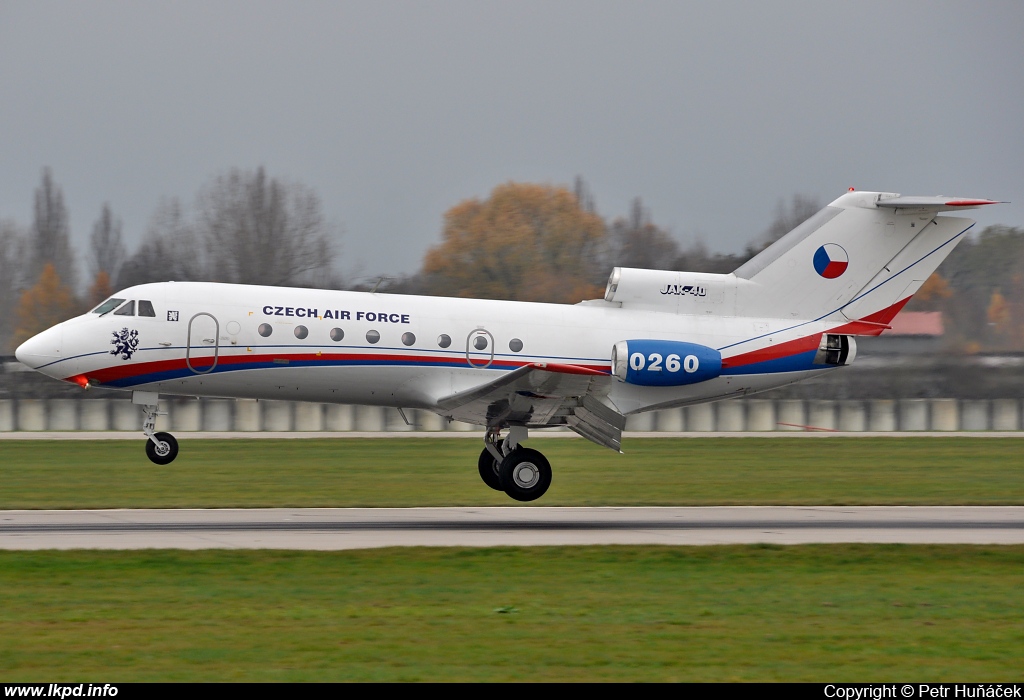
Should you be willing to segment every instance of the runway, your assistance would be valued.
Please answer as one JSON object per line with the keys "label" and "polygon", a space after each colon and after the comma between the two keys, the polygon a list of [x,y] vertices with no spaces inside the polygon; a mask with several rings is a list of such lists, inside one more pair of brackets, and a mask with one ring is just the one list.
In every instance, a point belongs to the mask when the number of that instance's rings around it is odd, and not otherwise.
{"label": "runway", "polygon": [[[812,429],[807,431],[795,430],[729,432],[715,432],[623,431],[623,439],[667,438],[672,439],[719,439],[781,438],[816,439],[847,438],[940,438],[963,437],[996,439],[1011,438],[1024,439],[1024,431],[866,431],[850,432]],[[228,440],[279,439],[302,440],[327,439],[482,439],[483,434],[481,430],[424,432],[412,431],[393,432],[267,431],[254,432],[232,431],[202,431],[177,433],[178,439],[201,440]],[[139,431],[0,431],[0,441],[64,441],[97,440],[144,441],[143,433]],[[530,439],[584,439],[571,431],[539,429],[530,433]]]}
{"label": "runway", "polygon": [[334,550],[405,546],[527,546],[628,544],[697,545],[756,543],[792,544],[857,542],[890,543],[1024,544],[1024,506],[948,507],[757,506],[753,507],[516,507],[288,509],[158,509],[132,510],[0,511],[0,549],[132,549],[155,548],[206,549],[262,548],[316,550]]}

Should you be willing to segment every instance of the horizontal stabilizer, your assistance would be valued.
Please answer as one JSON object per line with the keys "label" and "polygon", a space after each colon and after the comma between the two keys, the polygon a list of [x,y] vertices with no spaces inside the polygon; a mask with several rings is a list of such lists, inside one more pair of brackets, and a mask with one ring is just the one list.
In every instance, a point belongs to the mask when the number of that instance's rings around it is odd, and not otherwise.
{"label": "horizontal stabilizer", "polygon": [[881,208],[927,210],[932,211],[947,211],[973,209],[986,205],[1004,203],[995,200],[964,198],[941,196],[897,196],[888,198],[881,198],[876,202],[876,206]]}

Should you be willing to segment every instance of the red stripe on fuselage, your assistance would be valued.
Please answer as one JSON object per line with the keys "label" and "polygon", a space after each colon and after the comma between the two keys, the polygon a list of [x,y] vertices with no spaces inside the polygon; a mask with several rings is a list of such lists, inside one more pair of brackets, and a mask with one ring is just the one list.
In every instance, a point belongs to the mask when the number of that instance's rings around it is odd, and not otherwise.
{"label": "red stripe on fuselage", "polygon": [[[821,333],[786,342],[723,359],[723,370],[730,367],[737,367],[818,349]],[[876,336],[890,328],[891,321],[909,301],[910,296],[888,307],[857,320],[846,323],[828,331],[831,334],[870,336]]]}
{"label": "red stripe on fuselage", "polygon": [[818,333],[813,335],[768,346],[760,349],[722,359],[723,374],[728,369],[776,359],[818,349],[822,333]]}
{"label": "red stripe on fuselage", "polygon": [[[222,355],[218,358],[217,367],[228,367],[241,370],[248,364],[266,365],[279,361],[312,363],[321,362],[328,364],[334,362],[383,362],[406,363],[421,365],[442,365],[457,362],[462,358],[438,356],[391,354],[339,353],[275,353],[271,354]],[[183,357],[174,359],[110,366],[90,371],[66,379],[72,381],[92,379],[102,384],[145,375],[188,369]],[[495,359],[489,366],[493,368],[512,369],[535,363],[526,361]],[[202,372],[212,365],[212,356],[191,359],[192,366]],[[602,374],[608,374],[607,368],[599,365],[571,365],[585,372],[590,371]],[[283,362],[273,368],[285,368],[290,365]],[[271,369],[265,366],[256,369]],[[569,365],[558,365],[558,367],[569,367]]]}

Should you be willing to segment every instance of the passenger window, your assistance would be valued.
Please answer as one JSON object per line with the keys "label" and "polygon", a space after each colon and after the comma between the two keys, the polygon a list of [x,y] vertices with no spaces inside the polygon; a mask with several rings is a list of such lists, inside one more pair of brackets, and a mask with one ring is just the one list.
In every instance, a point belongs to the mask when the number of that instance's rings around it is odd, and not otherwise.
{"label": "passenger window", "polygon": [[513,338],[509,344],[509,348],[514,352],[521,352],[524,346],[523,341],[517,338]]}
{"label": "passenger window", "polygon": [[141,317],[155,317],[155,311],[151,301],[145,300],[140,300],[138,307],[138,315]]}
{"label": "passenger window", "polygon": [[136,301],[132,300],[127,302],[116,311],[115,310],[114,315],[127,316],[135,316],[135,302]]}
{"label": "passenger window", "polygon": [[450,346],[452,342],[450,336],[446,334],[441,334],[437,341],[440,348],[446,348]]}
{"label": "passenger window", "polygon": [[125,301],[124,299],[112,298],[104,302],[92,312],[102,315],[108,313],[119,306],[119,305]]}

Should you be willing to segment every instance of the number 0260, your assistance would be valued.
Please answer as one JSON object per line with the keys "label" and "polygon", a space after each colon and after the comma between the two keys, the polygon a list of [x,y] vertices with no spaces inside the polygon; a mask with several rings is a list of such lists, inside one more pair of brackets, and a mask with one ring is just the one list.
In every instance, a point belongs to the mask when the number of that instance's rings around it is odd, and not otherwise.
{"label": "number 0260", "polygon": [[669,372],[678,372],[681,368],[687,373],[695,373],[699,367],[699,359],[694,355],[686,355],[682,360],[678,354],[670,354],[664,358],[658,353],[652,353],[645,357],[643,353],[636,352],[631,354],[629,362],[632,369],[637,371],[646,370],[650,372],[660,372],[664,369]]}

